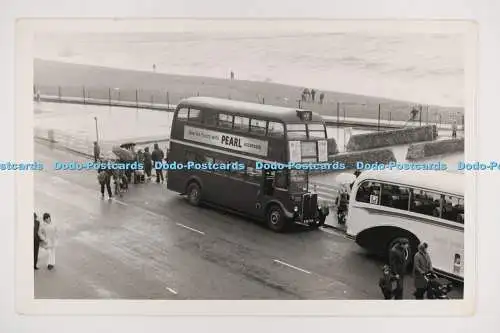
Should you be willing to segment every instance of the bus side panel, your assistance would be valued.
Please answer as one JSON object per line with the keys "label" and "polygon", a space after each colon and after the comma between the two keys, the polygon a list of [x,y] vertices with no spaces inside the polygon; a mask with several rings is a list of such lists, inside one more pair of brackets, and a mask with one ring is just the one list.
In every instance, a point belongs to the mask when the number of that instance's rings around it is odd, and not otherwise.
{"label": "bus side panel", "polygon": [[[463,231],[453,227],[439,226],[430,222],[425,219],[420,219],[410,216],[406,218],[398,214],[393,214],[389,211],[380,210],[376,208],[369,208],[358,205],[352,205],[347,222],[348,227],[347,234],[356,237],[357,243],[368,244],[377,244],[377,247],[383,250],[387,245],[386,241],[392,237],[389,234],[391,229],[395,227],[408,231],[417,237],[419,241],[428,243],[429,247],[429,252],[434,268],[444,272],[463,277],[463,265],[464,235]],[[360,235],[381,235],[380,232],[372,232],[376,229],[380,230],[385,228],[387,229],[387,237],[379,237],[379,239],[360,239]]]}

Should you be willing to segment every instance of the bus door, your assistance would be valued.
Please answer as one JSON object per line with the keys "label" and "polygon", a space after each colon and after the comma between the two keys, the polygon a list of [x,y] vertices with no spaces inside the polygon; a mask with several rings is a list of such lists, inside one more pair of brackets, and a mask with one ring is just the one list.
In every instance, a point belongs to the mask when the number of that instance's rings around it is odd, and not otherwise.
{"label": "bus door", "polygon": [[261,201],[264,203],[272,199],[276,199],[282,203],[286,208],[287,206],[286,201],[288,197],[288,190],[287,186],[288,182],[287,176],[288,176],[286,171],[265,170],[263,176],[262,190]]}

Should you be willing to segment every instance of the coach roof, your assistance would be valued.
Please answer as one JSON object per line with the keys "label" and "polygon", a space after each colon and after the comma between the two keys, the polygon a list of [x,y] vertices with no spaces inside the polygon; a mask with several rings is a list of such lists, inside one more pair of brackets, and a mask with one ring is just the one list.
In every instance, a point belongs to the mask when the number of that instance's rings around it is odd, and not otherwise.
{"label": "coach roof", "polygon": [[[239,101],[208,97],[191,97],[182,100],[179,102],[178,107],[190,107],[202,109],[210,109],[235,114],[243,115],[249,117],[256,117],[266,119],[270,119],[279,120],[288,123],[300,122],[300,119],[297,115],[297,111],[310,111],[307,110],[277,106]],[[312,111],[312,122],[319,122],[323,119],[316,113]]]}
{"label": "coach roof", "polygon": [[428,171],[418,170],[413,171],[383,170],[371,170],[369,171],[363,171],[356,181],[359,183],[365,180],[370,180],[393,183],[403,185],[442,192],[463,196],[465,191],[465,175],[461,173],[457,173],[446,171]]}

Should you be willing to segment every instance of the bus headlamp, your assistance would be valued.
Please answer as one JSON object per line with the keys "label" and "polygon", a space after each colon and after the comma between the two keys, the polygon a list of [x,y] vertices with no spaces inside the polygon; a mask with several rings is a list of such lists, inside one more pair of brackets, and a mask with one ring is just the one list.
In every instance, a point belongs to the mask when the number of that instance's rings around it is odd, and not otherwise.
{"label": "bus headlamp", "polygon": [[294,206],[294,212],[298,212],[298,206]]}

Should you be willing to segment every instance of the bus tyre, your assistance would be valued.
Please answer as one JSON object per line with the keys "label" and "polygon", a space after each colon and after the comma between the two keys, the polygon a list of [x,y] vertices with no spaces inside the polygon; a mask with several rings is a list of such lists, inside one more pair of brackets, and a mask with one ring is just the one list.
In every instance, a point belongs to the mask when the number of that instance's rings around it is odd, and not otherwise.
{"label": "bus tyre", "polygon": [[199,185],[195,182],[193,182],[188,185],[187,191],[187,195],[188,201],[191,205],[195,206],[199,206],[201,199],[201,189]]}
{"label": "bus tyre", "polygon": [[287,221],[284,215],[284,213],[282,209],[277,205],[272,205],[268,211],[267,216],[267,223],[270,229],[271,229],[276,232],[283,232],[285,229],[287,225]]}

